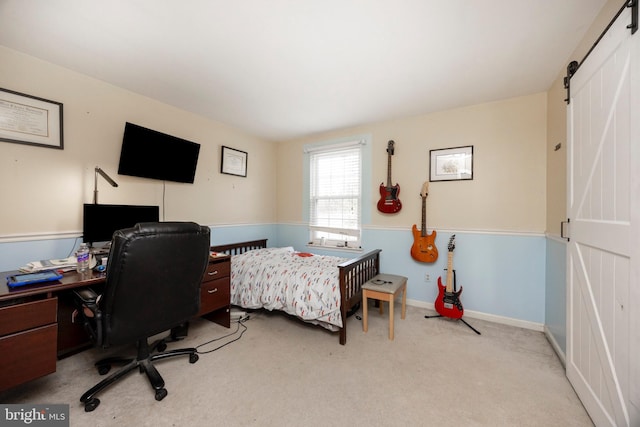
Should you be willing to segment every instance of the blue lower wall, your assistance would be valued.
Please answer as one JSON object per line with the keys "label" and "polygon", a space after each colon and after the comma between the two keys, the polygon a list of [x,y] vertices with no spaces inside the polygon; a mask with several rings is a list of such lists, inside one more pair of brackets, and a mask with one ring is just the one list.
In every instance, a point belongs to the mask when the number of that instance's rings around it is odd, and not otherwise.
{"label": "blue lower wall", "polygon": [[[15,270],[29,262],[39,260],[65,258],[73,255],[81,242],[81,237],[75,238],[57,238],[38,240],[34,238],[25,241],[9,242],[0,242],[0,271]],[[211,226],[211,245],[222,244],[266,238],[269,246],[277,246],[277,226],[273,224],[259,224],[255,225],[229,226]]]}
{"label": "blue lower wall", "polygon": [[281,246],[278,241],[277,225],[273,224],[260,224],[256,225],[226,226],[211,226],[211,241],[212,245],[224,244],[263,239],[268,239],[267,246],[274,247]]}
{"label": "blue lower wall", "polygon": [[16,242],[4,242],[0,243],[0,271],[4,271],[15,270],[29,262],[46,259],[55,259],[66,258],[74,254],[81,241],[81,238],[53,238],[51,239],[22,241]]}
{"label": "blue lower wall", "polygon": [[[457,232],[456,236],[453,262],[458,285],[463,287],[461,298],[464,309],[541,324],[545,322],[545,237],[540,235],[475,233]],[[362,238],[364,251],[381,248],[381,270],[386,273],[402,275],[408,277],[407,299],[433,304],[437,294],[437,278],[441,276],[444,284],[447,264],[447,246],[451,233],[438,232],[436,239],[439,256],[435,264],[425,264],[414,261],[409,254],[413,239],[411,230],[365,229]],[[311,251],[307,246],[308,234],[306,226],[279,224],[278,229],[278,245],[292,245],[296,250]],[[314,252],[349,257],[356,255],[343,251],[324,251],[314,250]],[[430,274],[431,282],[425,280],[425,274]]]}
{"label": "blue lower wall", "polygon": [[[564,323],[552,316],[545,317],[545,292],[549,292],[549,278],[554,283],[562,278],[555,274],[545,277],[546,263],[552,263],[554,270],[560,270],[560,264],[564,265],[557,253],[558,248],[546,243],[547,239],[540,235],[476,233],[457,232],[456,236],[453,262],[458,285],[463,287],[461,299],[465,309],[540,324],[549,323],[552,330],[564,341]],[[363,251],[381,248],[381,270],[387,273],[408,276],[407,299],[431,305],[437,296],[437,280],[441,275],[444,283],[447,263],[447,246],[451,233],[439,232],[436,239],[439,257],[435,264],[425,264],[414,261],[409,254],[413,239],[411,230],[369,229],[363,231]],[[308,233],[306,225],[276,224],[234,226],[212,226],[211,244],[220,244],[267,238],[269,246],[292,246],[299,251],[312,251],[307,245]],[[62,238],[58,239],[0,243],[0,271],[12,270],[30,261],[66,257],[72,255],[80,239]],[[354,252],[321,250],[313,249],[314,252],[351,258],[358,255]],[[564,306],[564,300],[557,299],[551,303]],[[555,284],[551,284],[551,293],[560,288]],[[424,280],[427,273],[431,281]],[[558,312],[553,306],[553,313]]]}
{"label": "blue lower wall", "polygon": [[548,238],[546,244],[546,263],[545,316],[545,326],[563,353],[566,354],[566,242],[558,239]]}

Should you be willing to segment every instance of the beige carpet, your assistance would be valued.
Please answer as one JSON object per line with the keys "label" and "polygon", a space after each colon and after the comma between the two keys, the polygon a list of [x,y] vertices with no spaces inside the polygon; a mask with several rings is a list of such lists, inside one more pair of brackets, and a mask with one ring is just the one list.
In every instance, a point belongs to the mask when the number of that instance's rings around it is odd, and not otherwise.
{"label": "beige carpet", "polygon": [[[399,306],[396,312],[395,341],[388,340],[388,318],[370,309],[368,334],[363,333],[361,321],[352,316],[349,320],[347,346],[339,345],[337,335],[320,328],[307,325],[281,314],[258,311],[245,323],[248,329],[240,340],[209,354],[202,354],[197,364],[189,364],[186,357],[161,361],[157,365],[166,382],[168,395],[162,402],[156,402],[146,377],[133,373],[98,396],[102,403],[94,412],[86,413],[78,398],[100,379],[92,364],[99,357],[113,353],[92,349],[60,361],[56,373],[0,394],[1,403],[69,403],[71,426],[457,426],[592,426],[591,421],[564,375],[563,367],[542,333],[473,319],[466,319],[483,333],[480,337],[460,322],[442,319],[424,319],[425,309],[408,307],[406,320],[399,320]],[[172,343],[169,348],[197,345],[233,331],[204,320],[197,320],[191,323],[189,338],[179,343]],[[214,348],[230,339],[226,338],[203,347],[203,351]]]}

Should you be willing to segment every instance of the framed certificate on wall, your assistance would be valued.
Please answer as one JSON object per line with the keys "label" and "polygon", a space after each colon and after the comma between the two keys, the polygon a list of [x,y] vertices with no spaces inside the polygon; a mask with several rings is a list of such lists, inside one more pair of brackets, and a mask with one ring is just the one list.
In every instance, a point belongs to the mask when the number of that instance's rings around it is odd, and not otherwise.
{"label": "framed certificate on wall", "polygon": [[221,157],[221,173],[245,177],[247,176],[247,163],[248,153],[243,151],[224,146],[222,146]]}
{"label": "framed certificate on wall", "polygon": [[24,144],[59,149],[63,149],[63,105],[57,102],[24,94],[6,89],[0,88],[0,141]]}

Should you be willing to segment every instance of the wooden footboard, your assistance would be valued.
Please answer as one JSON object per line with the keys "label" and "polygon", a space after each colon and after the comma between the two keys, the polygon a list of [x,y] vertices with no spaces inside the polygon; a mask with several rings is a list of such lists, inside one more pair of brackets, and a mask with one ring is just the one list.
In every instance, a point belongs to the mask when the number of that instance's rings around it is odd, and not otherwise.
{"label": "wooden footboard", "polygon": [[[341,297],[341,314],[343,326],[340,330],[340,344],[346,344],[346,331],[347,313],[354,307],[362,301],[362,294],[361,285],[379,273],[379,258],[380,248],[366,253],[358,257],[344,262],[338,265]],[[266,248],[267,239],[211,246],[212,251],[234,255],[241,254],[250,250],[262,248]]]}
{"label": "wooden footboard", "polygon": [[338,265],[341,296],[341,313],[343,325],[340,331],[340,344],[346,344],[346,334],[347,314],[351,308],[355,306],[362,301],[362,292],[361,285],[379,273],[379,257],[380,249],[376,249]]}

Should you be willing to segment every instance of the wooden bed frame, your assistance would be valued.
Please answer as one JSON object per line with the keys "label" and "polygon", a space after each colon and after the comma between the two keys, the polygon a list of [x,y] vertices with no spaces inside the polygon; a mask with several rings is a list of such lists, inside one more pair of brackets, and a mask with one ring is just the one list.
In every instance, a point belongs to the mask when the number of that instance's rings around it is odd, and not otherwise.
{"label": "wooden bed frame", "polygon": [[[339,340],[342,345],[346,344],[346,324],[349,311],[362,302],[362,293],[361,286],[376,275],[379,271],[379,257],[380,249],[376,249],[362,255],[344,262],[338,265],[339,273],[339,281],[341,297],[341,313],[343,325],[339,332],[340,337]],[[267,239],[211,246],[212,251],[234,255],[241,254],[250,250],[267,247]]]}

